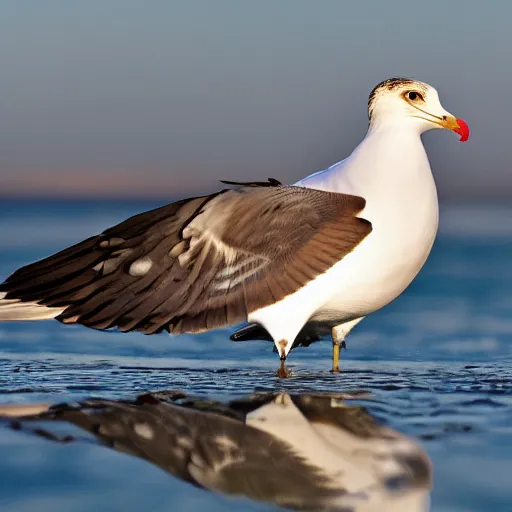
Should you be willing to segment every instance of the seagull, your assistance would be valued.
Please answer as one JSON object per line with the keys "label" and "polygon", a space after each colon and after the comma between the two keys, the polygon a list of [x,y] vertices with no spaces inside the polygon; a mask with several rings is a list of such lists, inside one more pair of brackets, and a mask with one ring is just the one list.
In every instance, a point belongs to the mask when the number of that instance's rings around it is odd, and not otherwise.
{"label": "seagull", "polygon": [[99,442],[117,451],[130,454],[153,463],[177,478],[212,492],[247,497],[260,502],[296,510],[334,512],[425,512],[430,509],[429,493],[432,487],[432,466],[428,456],[417,442],[380,423],[361,406],[347,403],[359,395],[333,394],[258,393],[227,402],[221,402],[187,395],[177,389],[143,394],[134,399],[110,400],[99,398],[87,399],[77,403],[0,405],[0,420],[16,429],[66,444],[83,439],[53,426],[50,422],[70,423],[94,435]]}
{"label": "seagull", "polygon": [[228,183],[237,186],[203,196],[185,199],[138,215],[51,256],[18,269],[0,285],[0,320],[37,320],[54,318],[66,324],[80,324],[97,329],[113,329],[151,334],[167,331],[173,334],[201,332],[248,322],[245,338],[261,329],[273,340],[280,358],[279,378],[289,375],[284,363],[297,338],[305,333],[332,333],[332,371],[339,372],[339,351],[351,329],[369,314],[385,306],[403,292],[422,268],[431,250],[438,229],[438,201],[436,187],[421,136],[427,130],[443,128],[456,132],[464,142],[470,137],[468,125],[442,108],[437,90],[424,82],[403,78],[391,78],[377,85],[370,93],[368,102],[369,132],[348,158],[289,186],[271,178],[268,182]]}

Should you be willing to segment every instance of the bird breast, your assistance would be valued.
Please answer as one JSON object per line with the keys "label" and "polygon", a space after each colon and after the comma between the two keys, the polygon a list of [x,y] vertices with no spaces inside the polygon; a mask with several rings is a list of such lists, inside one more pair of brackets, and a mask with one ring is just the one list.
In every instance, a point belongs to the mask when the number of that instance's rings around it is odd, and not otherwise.
{"label": "bird breast", "polygon": [[[421,139],[417,137],[408,144],[397,145],[394,140],[365,141],[375,143],[361,147],[348,159],[342,162],[339,169],[334,168],[331,175],[323,177],[331,189],[363,196],[366,200],[366,207],[359,215],[372,223],[372,232],[354,251],[319,278],[324,282],[325,300],[313,316],[315,319],[323,317],[322,312],[337,313],[341,320],[347,320],[368,314],[384,306],[403,292],[422,268],[431,250],[438,229],[438,203],[436,187]],[[302,185],[323,188],[318,178],[310,183],[305,180]]]}

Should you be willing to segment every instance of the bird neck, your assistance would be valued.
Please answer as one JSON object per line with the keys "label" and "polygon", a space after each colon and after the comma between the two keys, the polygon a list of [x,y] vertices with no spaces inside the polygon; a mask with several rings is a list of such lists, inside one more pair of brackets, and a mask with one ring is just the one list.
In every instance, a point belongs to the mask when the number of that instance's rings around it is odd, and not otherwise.
{"label": "bird neck", "polygon": [[351,192],[366,199],[364,215],[376,229],[391,225],[398,231],[410,232],[413,226],[423,232],[420,242],[427,240],[429,249],[437,231],[438,217],[438,200],[436,187],[424,146],[418,133],[395,126],[377,130],[370,129],[366,137],[347,160],[345,180],[350,184]]}
{"label": "bird neck", "polygon": [[323,171],[314,173],[295,184],[328,191],[361,195],[368,200],[384,196],[387,200],[417,191],[417,196],[422,190],[436,197],[435,185],[427,155],[421,140],[420,132],[405,124],[389,124],[375,123],[370,126],[365,137],[349,157]]}
{"label": "bird neck", "polygon": [[341,179],[350,183],[354,193],[363,194],[369,194],[375,190],[379,194],[393,190],[397,192],[423,186],[433,180],[429,161],[419,133],[407,126],[399,125],[371,125],[365,137],[339,169]]}
{"label": "bird neck", "polygon": [[[366,205],[361,215],[372,223],[375,232],[386,233],[391,225],[393,232],[405,232],[418,231],[421,243],[427,242],[425,246],[429,251],[437,229],[438,219],[438,201],[436,187],[427,156],[419,133],[400,126],[371,126],[366,136],[349,157],[325,170],[314,174],[300,181],[296,185],[334,192],[358,195],[366,199]],[[417,242],[413,237],[409,237],[408,241]]]}

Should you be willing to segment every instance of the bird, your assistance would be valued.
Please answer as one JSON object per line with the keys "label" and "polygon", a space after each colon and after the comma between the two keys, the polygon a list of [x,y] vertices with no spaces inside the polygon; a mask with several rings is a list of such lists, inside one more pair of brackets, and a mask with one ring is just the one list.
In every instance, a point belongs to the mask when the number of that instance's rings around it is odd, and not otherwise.
{"label": "bird", "polygon": [[245,497],[274,506],[306,511],[417,512],[429,510],[429,493],[432,487],[432,463],[418,442],[399,433],[378,421],[363,406],[350,404],[350,400],[364,398],[356,394],[311,394],[282,392],[260,393],[220,402],[187,394],[179,390],[164,390],[119,400],[92,398],[73,403],[0,405],[0,424],[5,423],[13,429],[67,445],[85,440],[76,429],[70,435],[62,425],[56,428],[53,422],[68,423],[94,435],[98,442],[112,449],[148,461],[181,480],[212,492]]}
{"label": "bird", "polygon": [[439,215],[437,190],[421,135],[428,130],[441,128],[456,132],[464,142],[471,135],[467,123],[443,109],[436,88],[423,82],[406,78],[390,78],[373,87],[368,98],[368,129],[364,138],[347,158],[322,171],[316,172],[288,186],[273,177],[266,182],[227,182],[230,186],[211,194],[184,199],[132,217],[51,256],[19,268],[0,285],[0,321],[56,319],[65,324],[80,324],[97,329],[114,329],[154,334],[166,331],[172,334],[195,333],[244,324],[243,337],[271,337],[281,360],[277,375],[284,378],[290,374],[285,364],[291,348],[305,336],[313,337],[330,333],[332,340],[332,372],[339,372],[339,353],[349,333],[363,318],[387,305],[406,289],[426,262],[437,232]]}

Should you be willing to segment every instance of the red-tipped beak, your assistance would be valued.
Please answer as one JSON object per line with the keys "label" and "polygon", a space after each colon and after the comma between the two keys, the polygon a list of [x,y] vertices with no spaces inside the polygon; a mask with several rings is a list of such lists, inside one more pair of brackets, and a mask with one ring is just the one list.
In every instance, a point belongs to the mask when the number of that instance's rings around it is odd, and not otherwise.
{"label": "red-tipped beak", "polygon": [[470,135],[470,131],[469,127],[465,121],[457,118],[456,121],[457,127],[452,128],[453,131],[461,136],[460,141],[464,142],[468,140]]}

